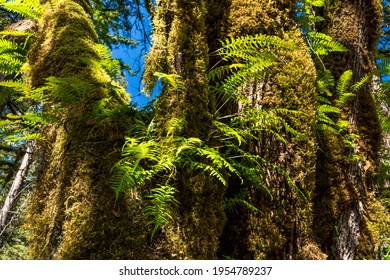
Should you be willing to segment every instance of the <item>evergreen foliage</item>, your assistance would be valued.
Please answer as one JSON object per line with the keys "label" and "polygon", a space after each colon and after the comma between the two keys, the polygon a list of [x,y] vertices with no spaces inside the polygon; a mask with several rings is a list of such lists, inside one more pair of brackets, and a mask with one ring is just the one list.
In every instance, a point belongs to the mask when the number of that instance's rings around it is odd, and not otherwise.
{"label": "evergreen foliage", "polygon": [[169,220],[174,220],[170,213],[170,208],[173,206],[177,206],[179,202],[176,200],[175,196],[176,189],[170,186],[159,186],[151,190],[151,194],[148,195],[144,198],[148,199],[147,206],[144,207],[143,212],[145,216],[149,218],[148,223],[147,221],[146,226],[153,225],[153,229],[151,235],[151,239],[153,237],[159,227],[169,222]]}
{"label": "evergreen foliage", "polygon": [[39,20],[39,19],[43,13],[44,9],[39,0],[13,0],[9,1],[4,0],[0,1],[0,6],[6,9],[11,12],[17,13],[26,18],[30,18],[34,20]]}

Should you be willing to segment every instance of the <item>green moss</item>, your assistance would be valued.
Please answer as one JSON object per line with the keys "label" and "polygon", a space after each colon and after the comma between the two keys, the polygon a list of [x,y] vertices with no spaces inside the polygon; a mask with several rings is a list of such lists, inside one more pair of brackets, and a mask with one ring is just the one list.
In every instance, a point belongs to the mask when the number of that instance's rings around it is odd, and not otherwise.
{"label": "green moss", "polygon": [[[206,17],[205,2],[201,0],[183,1],[185,0],[166,1],[160,0],[153,21],[155,28],[153,36],[153,46],[146,60],[145,79],[147,89],[151,87],[154,81],[151,77],[155,71],[161,71],[168,74],[178,74],[182,77],[185,84],[185,91],[178,91],[167,85],[158,99],[157,104],[156,121],[162,134],[164,134],[164,125],[170,118],[177,118],[185,120],[185,125],[180,135],[186,137],[196,137],[209,144],[209,136],[213,118],[211,114],[214,106],[208,86],[207,71],[209,50],[207,44]],[[161,249],[166,250],[170,258],[191,259],[215,259],[219,243],[219,238],[225,221],[224,206],[224,188],[201,172],[193,171],[184,168],[177,171],[177,179],[174,185],[179,191],[177,197],[181,207],[174,215],[175,221],[168,226],[160,237],[170,245]]]}
{"label": "green moss", "polygon": [[[369,205],[370,192],[375,192],[375,181],[381,137],[379,123],[374,98],[372,92],[371,85],[367,84],[357,93],[357,98],[343,108],[342,120],[352,120],[352,126],[350,132],[359,135],[356,151],[364,160],[360,162],[359,175],[355,176],[349,173],[356,163],[346,160],[351,151],[345,149],[340,138],[335,136],[329,136],[321,137],[321,147],[317,168],[322,172],[317,174],[316,211],[317,235],[321,241],[323,247],[332,258],[338,257],[327,248],[335,247],[334,242],[339,238],[334,229],[343,213],[358,201],[362,201],[364,205]],[[325,20],[319,31],[326,33],[336,40],[349,48],[349,52],[337,54],[324,58],[325,66],[331,70],[337,80],[345,70],[352,70],[354,74],[353,82],[356,82],[374,69],[374,63],[373,56],[379,36],[382,6],[379,0],[367,1],[363,7],[358,1],[326,1],[326,7],[324,11]],[[363,219],[359,225],[361,232],[359,239],[358,258],[373,258],[374,231],[372,224]],[[369,215],[369,206],[366,213]],[[324,207],[328,211],[323,211]]]}
{"label": "green moss", "polygon": [[[137,211],[140,203],[130,197],[120,197],[116,202],[114,193],[109,184],[111,167],[118,161],[124,141],[124,134],[134,115],[130,109],[124,114],[97,114],[95,105],[104,99],[106,109],[113,110],[126,107],[128,101],[99,63],[102,59],[96,46],[97,38],[90,17],[76,1],[60,1],[53,10],[47,9],[43,20],[40,24],[35,41],[29,55],[30,72],[28,76],[33,87],[43,86],[47,77],[51,76],[52,87],[48,89],[52,108],[57,109],[61,121],[58,125],[50,124],[43,128],[44,141],[40,143],[41,159],[38,182],[31,199],[28,228],[31,233],[29,237],[30,244],[29,257],[33,259],[114,259],[143,258],[148,250],[140,250],[145,243],[144,223],[141,214]],[[67,102],[58,94],[62,93],[74,94],[75,100]],[[45,111],[50,107],[46,104]]]}
{"label": "green moss", "polygon": [[387,247],[390,243],[390,214],[388,210],[384,206],[374,195],[370,194],[366,200],[368,202],[367,205],[364,219],[362,225],[362,233],[359,240],[359,247],[356,255],[356,259],[383,259],[383,254],[382,250]]}
{"label": "green moss", "polygon": [[[252,202],[262,213],[249,213],[239,216],[229,215],[223,238],[226,242],[220,245],[229,249],[224,251],[222,247],[221,253],[231,255],[235,258],[285,259],[294,258],[324,258],[324,254],[320,252],[312,237],[312,217],[311,200],[315,184],[316,138],[315,140],[314,126],[316,107],[316,92],[315,87],[316,71],[308,50],[305,46],[300,33],[296,26],[294,12],[294,3],[287,1],[258,1],[232,0],[231,5],[227,8],[229,20],[227,35],[231,36],[252,35],[260,33],[271,35],[276,35],[296,43],[300,51],[281,51],[278,55],[279,63],[270,69],[269,73],[263,81],[256,81],[260,83],[257,94],[261,97],[254,106],[286,108],[292,110],[299,110],[305,114],[290,115],[286,117],[291,125],[305,136],[292,136],[284,135],[290,140],[287,145],[280,144],[274,137],[265,133],[259,136],[258,142],[252,143],[252,149],[271,162],[286,170],[291,178],[297,186],[305,195],[306,199],[293,187],[289,184],[284,176],[274,170],[267,170],[266,174],[263,179],[274,197],[272,202],[268,194],[257,189],[251,189]],[[316,253],[311,255],[307,253],[307,248],[316,248]],[[242,250],[241,239],[245,239],[246,250]],[[238,230],[234,224],[239,224],[246,230]],[[235,112],[224,112],[224,114],[230,114]],[[238,244],[232,246],[226,243]]]}

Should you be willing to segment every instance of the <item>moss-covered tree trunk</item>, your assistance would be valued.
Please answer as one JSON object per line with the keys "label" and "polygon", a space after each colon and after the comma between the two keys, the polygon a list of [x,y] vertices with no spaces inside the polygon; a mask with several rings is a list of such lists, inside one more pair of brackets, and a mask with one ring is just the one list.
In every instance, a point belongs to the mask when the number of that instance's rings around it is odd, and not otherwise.
{"label": "moss-covered tree trunk", "polygon": [[[234,0],[226,2],[224,7],[219,7],[217,1],[210,1],[209,20],[213,21],[214,15],[220,14],[221,21],[209,26],[209,42],[214,46],[218,47],[214,36],[235,36],[254,35],[259,33],[278,36],[286,40],[292,40],[300,50],[280,52],[278,65],[271,68],[265,79],[249,82],[240,92],[253,101],[250,106],[258,108],[283,108],[300,111],[304,114],[287,117],[289,123],[305,136],[303,138],[285,134],[289,144],[283,144],[267,133],[260,134],[258,140],[250,143],[246,149],[252,153],[256,153],[285,170],[298,188],[292,186],[284,175],[272,169],[267,170],[262,179],[271,191],[274,200],[264,191],[257,189],[251,189],[251,201],[261,212],[245,212],[238,214],[232,213],[228,215],[227,225],[222,237],[221,254],[237,258],[289,259],[293,258],[316,259],[325,257],[312,238],[311,225],[312,220],[311,199],[315,183],[315,157],[316,143],[314,129],[316,105],[316,92],[315,88],[316,70],[295,21],[295,1],[263,1]],[[238,112],[238,106],[233,104],[228,112],[223,112],[227,115]],[[232,181],[228,189],[234,189],[237,182]],[[215,26],[221,28],[215,32]],[[304,193],[305,199],[300,192]]]}
{"label": "moss-covered tree trunk", "polygon": [[44,106],[44,111],[57,115],[58,121],[47,125],[42,133],[45,138],[39,145],[40,155],[38,184],[32,196],[29,211],[30,246],[29,258],[36,259],[111,259],[135,257],[134,252],[140,255],[142,251],[136,244],[138,239],[142,239],[142,225],[136,224],[131,205],[127,206],[121,197],[115,204],[115,196],[109,184],[110,168],[119,159],[123,135],[129,118],[124,116],[103,117],[96,109],[103,99],[108,109],[114,109],[126,105],[128,101],[99,63],[101,59],[96,45],[97,37],[91,19],[91,7],[89,1],[60,0],[52,2],[46,7],[33,44],[28,56],[28,78],[33,88],[44,86],[46,77],[54,77],[51,81],[52,86],[47,90],[48,101]]}
{"label": "moss-covered tree trunk", "polygon": [[[366,83],[357,93],[355,98],[344,108],[342,118],[349,121],[351,125],[350,133],[358,134],[359,138],[354,141],[355,149],[347,149],[343,147],[339,137],[332,135],[324,135],[319,155],[317,181],[316,212],[316,229],[317,235],[321,240],[323,247],[332,258],[341,259],[366,258],[374,258],[374,248],[385,231],[389,231],[389,226],[383,206],[375,198],[377,168],[378,164],[378,155],[381,142],[380,127],[371,83]],[[330,56],[325,59],[325,66],[330,69],[337,80],[345,70],[352,70],[354,74],[353,83],[357,82],[374,69],[374,55],[379,36],[381,17],[381,2],[377,0],[364,1],[359,0],[327,1],[324,12],[325,22],[319,29],[347,47],[349,51],[345,53]],[[351,158],[352,153],[358,155],[361,159]]]}
{"label": "moss-covered tree trunk", "polygon": [[[159,0],[153,22],[155,30],[153,36],[153,46],[147,58],[145,80],[148,89],[153,79],[153,73],[161,71],[167,74],[176,74],[182,77],[185,87],[183,91],[174,89],[166,84],[158,101],[156,114],[157,124],[163,131],[168,120],[176,118],[185,122],[183,129],[179,132],[180,136],[200,138],[205,143],[210,144],[209,136],[212,123],[212,116],[213,100],[208,87],[207,73],[209,48],[206,41],[205,4],[204,0]],[[219,245],[219,239],[225,222],[224,205],[224,188],[208,175],[200,171],[192,171],[188,169],[178,169],[175,185],[179,192],[177,196],[180,206],[173,215],[175,221],[163,232],[169,245],[166,249],[170,258],[193,259],[212,259],[216,258]]]}

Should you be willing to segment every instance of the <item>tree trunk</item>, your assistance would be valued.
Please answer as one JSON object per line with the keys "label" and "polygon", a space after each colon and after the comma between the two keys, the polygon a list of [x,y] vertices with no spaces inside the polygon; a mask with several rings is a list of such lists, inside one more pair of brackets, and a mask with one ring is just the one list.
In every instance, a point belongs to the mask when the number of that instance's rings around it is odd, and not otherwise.
{"label": "tree trunk", "polygon": [[30,234],[29,239],[29,258],[36,259],[118,259],[141,258],[146,250],[142,250],[137,241],[144,239],[143,222],[139,220],[140,214],[134,213],[138,206],[135,201],[127,203],[125,197],[119,197],[117,201],[110,185],[110,168],[119,160],[125,132],[131,115],[111,116],[107,117],[99,115],[95,108],[104,100],[107,108],[114,109],[128,105],[129,100],[101,66],[99,53],[96,47],[97,37],[91,18],[91,6],[89,1],[64,0],[48,3],[28,56],[30,70],[28,77],[32,87],[44,86],[47,77],[52,77],[51,84],[55,86],[47,92],[51,102],[43,108],[55,115],[60,122],[47,125],[42,132],[46,139],[39,143],[40,160],[37,186],[32,194],[28,217]]}
{"label": "tree trunk", "polygon": [[[156,15],[153,20],[154,27],[153,46],[146,59],[145,77],[147,88],[153,81],[153,72],[160,71],[169,74],[179,74],[185,82],[185,92],[177,92],[166,86],[159,98],[157,110],[157,125],[164,129],[164,123],[171,118],[177,118],[185,120],[185,126],[180,135],[186,137],[196,137],[210,145],[209,133],[212,122],[212,117],[210,113],[213,109],[213,100],[208,88],[207,72],[208,64],[208,48],[206,40],[205,9],[205,2],[201,0],[162,0],[158,2]],[[175,222],[165,232],[169,245],[167,249],[172,258],[193,259],[212,259],[216,258],[221,233],[225,222],[224,205],[224,188],[208,175],[198,171],[193,171],[186,169],[178,169],[178,179],[174,186],[179,190],[178,199],[180,203],[180,209],[174,214]]]}
{"label": "tree trunk", "polygon": [[[350,133],[359,135],[358,139],[354,140],[355,149],[347,149],[343,147],[338,137],[329,135],[324,137],[322,150],[319,154],[318,169],[323,174],[317,174],[317,191],[316,202],[317,207],[316,225],[318,225],[317,232],[324,249],[335,259],[373,258],[367,254],[369,247],[373,248],[376,241],[372,239],[373,232],[379,230],[371,228],[365,220],[364,213],[369,213],[371,206],[376,203],[374,197],[376,186],[375,177],[377,172],[381,134],[373,92],[371,83],[367,83],[357,92],[356,97],[344,110],[342,118],[349,121],[351,125]],[[374,54],[379,36],[381,16],[381,3],[377,0],[364,1],[360,0],[341,1],[335,0],[326,2],[324,24],[318,30],[331,36],[334,40],[343,44],[348,48],[349,52],[338,54],[333,54],[325,59],[325,65],[332,71],[337,81],[344,71],[352,70],[354,74],[353,83],[357,82],[374,70]],[[349,159],[353,153],[361,156],[365,160]],[[332,247],[337,249],[333,252],[329,251]]]}
{"label": "tree trunk", "polygon": [[[209,28],[209,42],[214,48],[218,48],[215,36],[235,36],[254,35],[260,33],[279,36],[284,39],[294,41],[299,48],[296,52],[282,52],[279,57],[280,65],[272,68],[266,78],[249,83],[240,90],[252,102],[251,106],[258,108],[284,108],[304,112],[308,117],[287,117],[290,124],[300,132],[306,135],[306,139],[285,135],[290,140],[286,146],[270,135],[263,134],[246,148],[249,152],[256,153],[285,170],[298,187],[305,194],[306,199],[288,183],[287,178],[274,170],[268,170],[262,179],[270,190],[275,200],[271,200],[267,193],[257,189],[250,189],[252,199],[251,203],[260,209],[261,213],[251,213],[229,214],[226,228],[222,237],[221,254],[241,259],[246,258],[282,259],[301,258],[307,259],[324,257],[312,238],[311,227],[311,198],[314,187],[315,161],[315,143],[314,126],[316,106],[316,93],[315,88],[316,70],[296,24],[294,12],[294,1],[265,1],[233,0],[228,2],[221,8],[216,1],[209,1],[209,21],[213,23]],[[225,115],[237,113],[240,109],[240,104],[231,104]],[[231,180],[228,192],[233,191],[238,182]],[[217,14],[222,14],[220,22],[212,22]],[[215,32],[216,27],[221,28]]]}
{"label": "tree trunk", "polygon": [[25,155],[24,155],[18,171],[16,175],[12,184],[0,213],[0,247],[2,246],[3,238],[3,234],[7,226],[10,216],[12,215],[11,210],[16,204],[20,195],[23,190],[23,182],[28,172],[29,167],[32,161],[32,157],[35,147],[35,141],[32,141],[26,144],[27,148]]}

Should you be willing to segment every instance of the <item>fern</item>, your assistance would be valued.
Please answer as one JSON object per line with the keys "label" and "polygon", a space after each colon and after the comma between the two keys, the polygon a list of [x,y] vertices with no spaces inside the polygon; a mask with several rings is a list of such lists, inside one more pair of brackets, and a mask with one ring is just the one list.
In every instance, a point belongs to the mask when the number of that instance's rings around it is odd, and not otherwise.
{"label": "fern", "polygon": [[5,75],[16,74],[20,74],[20,69],[22,66],[24,62],[20,59],[20,57],[10,54],[0,54],[0,72]]}
{"label": "fern", "polygon": [[113,59],[109,50],[105,45],[100,44],[96,44],[95,47],[99,55],[100,59],[99,63],[107,72],[113,79],[118,80],[121,76],[122,78],[122,71],[120,63],[121,62],[117,59]]}
{"label": "fern", "polygon": [[311,48],[314,53],[318,55],[327,55],[332,52],[347,52],[348,50],[346,47],[341,44],[334,41],[333,42],[333,38],[323,33],[317,32],[309,32],[308,36],[308,40]]}
{"label": "fern", "polygon": [[342,147],[348,151],[348,155],[345,159],[349,161],[364,161],[364,158],[355,153],[356,149],[356,140],[360,137],[356,134],[352,133],[351,125],[349,120],[345,120],[345,111],[344,106],[352,99],[356,96],[356,92],[362,88],[369,81],[373,74],[369,74],[365,76],[356,83],[352,84],[353,72],[350,70],[345,71],[340,77],[336,84],[331,76],[329,71],[325,70],[324,74],[320,72],[319,79],[321,82],[317,81],[317,85],[320,93],[318,100],[319,103],[317,107],[317,122],[316,127],[317,131],[321,131],[330,133],[339,137]]}
{"label": "fern", "polygon": [[283,49],[297,49],[293,43],[274,36],[270,36],[261,34],[254,36],[245,36],[234,38],[228,38],[221,42],[222,47],[213,54],[220,56],[222,62],[229,64],[217,67],[213,67],[208,73],[208,77],[211,83],[210,87],[217,96],[219,100],[220,109],[230,100],[239,101],[245,103],[249,102],[246,98],[238,93],[238,89],[253,79],[259,78],[263,78],[265,71],[274,65],[278,63],[277,52]]}
{"label": "fern", "polygon": [[234,211],[238,212],[237,209],[239,207],[245,208],[252,212],[255,212],[260,213],[259,209],[249,202],[250,200],[250,194],[248,190],[246,189],[240,189],[238,192],[233,195],[233,197],[229,198],[226,199],[226,209],[230,212],[234,212]]}
{"label": "fern", "polygon": [[237,140],[239,147],[244,142],[246,142],[246,138],[252,138],[252,136],[247,130],[234,128],[231,126],[224,123],[218,121],[214,121],[214,124],[224,137],[231,137],[236,140]]}
{"label": "fern", "polygon": [[246,57],[253,58],[253,54],[258,54],[262,50],[266,50],[270,51],[278,48],[283,49],[296,49],[295,45],[291,42],[282,39],[276,36],[271,36],[262,34],[258,34],[254,36],[249,36],[233,37],[227,38],[221,42],[223,46],[215,52],[219,56],[224,60],[228,60],[230,59],[239,57],[246,58]]}
{"label": "fern", "polygon": [[147,206],[143,210],[143,214],[149,219],[145,226],[153,225],[153,229],[151,235],[151,239],[155,235],[156,231],[163,225],[168,223],[170,220],[174,220],[171,214],[171,210],[173,206],[178,206],[179,203],[175,197],[176,189],[168,185],[158,185],[158,187],[151,190],[151,194],[145,196],[147,202]]}
{"label": "fern", "polygon": [[157,72],[153,74],[155,76],[162,80],[169,85],[176,91],[180,92],[184,92],[185,90],[185,83],[180,75],[176,74],[167,74],[159,72]]}
{"label": "fern", "polygon": [[303,1],[298,1],[297,6],[297,15],[298,15],[297,19],[302,31],[306,35],[313,30],[315,30],[315,25],[316,23],[324,21],[324,18],[320,16],[316,15],[316,9],[320,7],[324,7],[325,5],[325,0],[305,0]]}
{"label": "fern", "polygon": [[[158,133],[154,119],[148,125],[139,119],[129,131],[131,136],[127,140],[122,152],[122,158],[113,168],[112,185],[117,196],[121,193],[135,188],[142,192],[151,184],[160,186],[144,197],[146,202],[143,211],[148,220],[146,225],[153,225],[152,238],[159,228],[170,222],[170,207],[178,203],[173,201],[175,191],[174,184],[177,170],[195,170],[202,171],[226,187],[231,177],[240,180],[239,192],[229,201],[230,205],[241,205],[254,212],[257,208],[250,203],[250,197],[244,194],[245,188],[253,188],[265,191],[272,197],[271,191],[265,182],[267,171],[272,170],[286,179],[289,184],[305,197],[286,171],[257,154],[248,153],[241,147],[253,140],[256,141],[260,135],[268,135],[286,145],[289,136],[306,137],[294,129],[290,123],[291,119],[298,117],[305,117],[301,112],[279,108],[262,109],[251,105],[246,96],[239,94],[239,89],[251,81],[266,78],[267,70],[278,63],[278,52],[297,49],[294,44],[277,37],[260,35],[226,39],[222,43],[222,47],[213,54],[220,56],[223,65],[210,70],[208,75],[211,87],[220,103],[233,100],[248,104],[242,110],[233,116],[218,116],[218,109],[214,114],[215,118],[210,135],[219,146],[210,146],[201,139],[181,136],[186,123],[184,118],[171,118],[159,123]],[[168,89],[181,93],[186,92],[185,83],[182,77],[176,74],[155,73],[155,76],[163,80]]]}
{"label": "fern", "polygon": [[0,6],[9,11],[21,15],[22,17],[29,18],[35,20],[39,20],[44,11],[44,9],[39,0],[13,0],[9,1],[1,0],[0,2]]}

